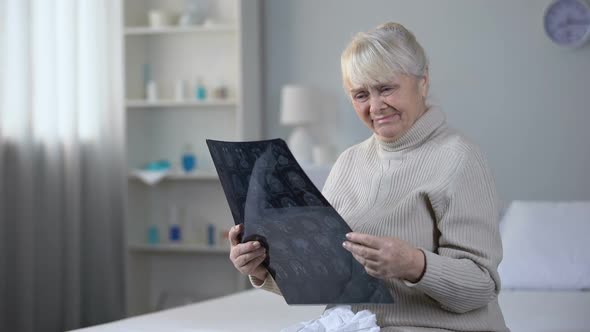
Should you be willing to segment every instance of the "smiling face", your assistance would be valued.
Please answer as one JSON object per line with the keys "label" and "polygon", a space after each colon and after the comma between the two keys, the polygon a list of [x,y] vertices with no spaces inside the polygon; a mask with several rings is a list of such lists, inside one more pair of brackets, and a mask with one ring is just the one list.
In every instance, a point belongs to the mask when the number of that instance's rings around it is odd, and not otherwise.
{"label": "smiling face", "polygon": [[353,106],[357,115],[364,124],[376,134],[377,138],[386,142],[391,142],[396,140],[409,130],[420,117],[426,112],[427,108],[425,101],[428,93],[428,73],[423,76],[417,76],[405,74],[398,74],[387,82],[366,86],[352,86],[348,82],[347,87]]}

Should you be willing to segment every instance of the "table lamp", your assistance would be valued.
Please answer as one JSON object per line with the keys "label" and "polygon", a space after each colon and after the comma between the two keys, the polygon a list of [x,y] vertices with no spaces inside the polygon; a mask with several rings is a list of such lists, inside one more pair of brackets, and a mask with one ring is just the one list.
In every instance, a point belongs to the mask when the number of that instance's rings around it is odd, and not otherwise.
{"label": "table lamp", "polygon": [[313,101],[312,90],[306,87],[295,85],[287,85],[282,88],[281,97],[281,113],[280,124],[294,127],[292,132],[287,141],[287,143],[296,160],[301,163],[310,163],[312,160],[312,148],[314,143],[307,127],[313,123],[315,119],[315,111],[313,108]]}

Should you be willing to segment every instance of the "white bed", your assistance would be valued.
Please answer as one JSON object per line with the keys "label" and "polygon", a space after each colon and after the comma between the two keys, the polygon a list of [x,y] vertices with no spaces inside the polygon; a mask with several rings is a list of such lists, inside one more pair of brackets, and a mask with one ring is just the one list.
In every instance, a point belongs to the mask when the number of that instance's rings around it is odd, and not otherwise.
{"label": "white bed", "polygon": [[514,201],[510,205],[501,221],[501,232],[504,254],[504,258],[498,269],[504,287],[500,297],[500,304],[508,326],[514,331],[590,331],[590,273],[590,252],[587,245],[587,237],[590,232],[590,202],[550,202]]}
{"label": "white bed", "polygon": [[[501,231],[504,248],[504,259],[499,269],[503,284],[499,300],[507,325],[514,332],[590,332],[590,290],[590,252],[587,248],[587,237],[590,232],[590,202],[553,203],[547,202],[513,202],[502,220]],[[177,332],[268,331],[277,331],[299,322],[317,318],[323,313],[323,306],[287,306],[282,297],[260,290],[249,290],[237,294],[169,310],[140,316],[76,331],[97,332],[173,331]]]}
{"label": "white bed", "polygon": [[506,290],[501,292],[499,300],[507,325],[513,332],[530,332],[534,331],[539,332],[559,332],[590,331],[590,292],[586,291],[553,291],[547,290],[543,291],[535,290]]}
{"label": "white bed", "polygon": [[[276,332],[295,323],[320,317],[324,306],[288,306],[280,296],[261,290],[250,290],[228,296],[168,310],[122,320],[75,331],[94,332],[202,332],[271,331]],[[513,332],[542,332],[546,331],[573,332],[590,331],[590,292],[574,291],[519,291],[503,291],[499,298],[507,324]]]}

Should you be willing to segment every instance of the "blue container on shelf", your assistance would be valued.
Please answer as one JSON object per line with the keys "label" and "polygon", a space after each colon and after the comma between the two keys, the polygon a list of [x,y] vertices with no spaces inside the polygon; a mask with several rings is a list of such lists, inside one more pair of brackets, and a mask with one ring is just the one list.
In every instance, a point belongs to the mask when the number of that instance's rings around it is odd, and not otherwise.
{"label": "blue container on shelf", "polygon": [[182,167],[185,172],[191,172],[197,168],[197,161],[192,144],[188,143],[184,145],[183,152],[181,157],[181,161]]}
{"label": "blue container on shelf", "polygon": [[196,167],[196,158],[194,154],[189,153],[185,153],[182,157],[182,165],[185,172],[189,172],[193,171]]}
{"label": "blue container on shelf", "polygon": [[142,167],[143,170],[154,171],[165,171],[170,169],[171,165],[170,161],[166,160],[162,159],[164,160],[158,160],[150,162],[146,164]]}
{"label": "blue container on shelf", "polygon": [[159,230],[157,226],[158,225],[150,225],[148,228],[148,243],[154,245],[159,244],[160,242]]}
{"label": "blue container on shelf", "polygon": [[170,205],[168,214],[169,222],[169,242],[180,242],[182,239],[182,235],[181,231],[179,214],[178,207],[174,205]]}
{"label": "blue container on shelf", "polygon": [[207,99],[207,91],[201,79],[199,78],[198,77],[195,91],[195,98],[200,101],[203,101]]}
{"label": "blue container on shelf", "polygon": [[215,246],[215,225],[211,224],[209,224],[207,228],[208,241],[208,245],[211,246]]}
{"label": "blue container on shelf", "polygon": [[181,235],[181,229],[179,225],[174,224],[170,226],[170,234],[169,234],[171,243],[172,242],[178,242],[182,240]]}

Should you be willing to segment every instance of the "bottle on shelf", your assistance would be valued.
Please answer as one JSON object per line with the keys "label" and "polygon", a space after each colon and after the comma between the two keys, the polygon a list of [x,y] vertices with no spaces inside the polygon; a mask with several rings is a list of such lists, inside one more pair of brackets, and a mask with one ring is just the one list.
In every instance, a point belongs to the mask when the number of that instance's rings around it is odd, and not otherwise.
{"label": "bottle on shelf", "polygon": [[203,101],[207,99],[207,91],[205,86],[201,78],[199,77],[197,80],[195,88],[195,98],[200,101]]}
{"label": "bottle on shelf", "polygon": [[143,98],[147,99],[148,97],[148,82],[152,79],[151,74],[151,65],[147,63],[144,63],[142,67],[143,89],[144,87],[143,94]]}
{"label": "bottle on shelf", "polygon": [[146,87],[146,93],[147,99],[149,102],[153,102],[157,101],[158,97],[157,96],[157,86],[155,81],[151,80],[147,82]]}
{"label": "bottle on shelf", "polygon": [[188,144],[185,144],[181,158],[182,168],[183,169],[185,173],[189,173],[193,171],[197,168],[197,162],[195,154],[192,146],[190,143],[186,143]]}
{"label": "bottle on shelf", "polygon": [[174,92],[175,98],[176,101],[181,102],[185,100],[186,82],[186,81],[182,79],[178,79],[175,84],[175,88]]}
{"label": "bottle on shelf", "polygon": [[182,241],[182,236],[178,207],[172,204],[169,208],[169,215],[168,213],[169,221],[169,241],[172,243],[178,243]]}
{"label": "bottle on shelf", "polygon": [[[147,226],[147,243],[151,245],[156,245],[160,244],[162,239],[160,235],[161,229],[161,222],[155,215],[153,212],[149,214],[149,218]],[[156,192],[152,187],[149,192],[149,201],[151,206],[155,205],[157,201],[157,197]]]}
{"label": "bottle on shelf", "polygon": [[147,235],[147,240],[148,244],[152,245],[156,245],[160,243],[160,241],[159,228],[157,224],[153,223],[148,226]]}
{"label": "bottle on shelf", "polygon": [[214,224],[210,223],[207,227],[207,243],[209,247],[214,247],[216,244],[216,228]]}
{"label": "bottle on shelf", "polygon": [[199,230],[198,223],[193,213],[190,213],[185,220],[184,227],[184,237],[183,242],[191,244],[199,244],[203,242],[198,237],[202,234]]}
{"label": "bottle on shelf", "polygon": [[216,99],[223,100],[227,99],[229,95],[227,86],[222,80],[218,85],[214,87],[212,93],[212,97]]}
{"label": "bottle on shelf", "polygon": [[155,81],[152,76],[151,64],[144,64],[143,67],[143,79],[145,91],[145,97],[148,101],[153,102],[155,102],[158,98],[157,85]]}

